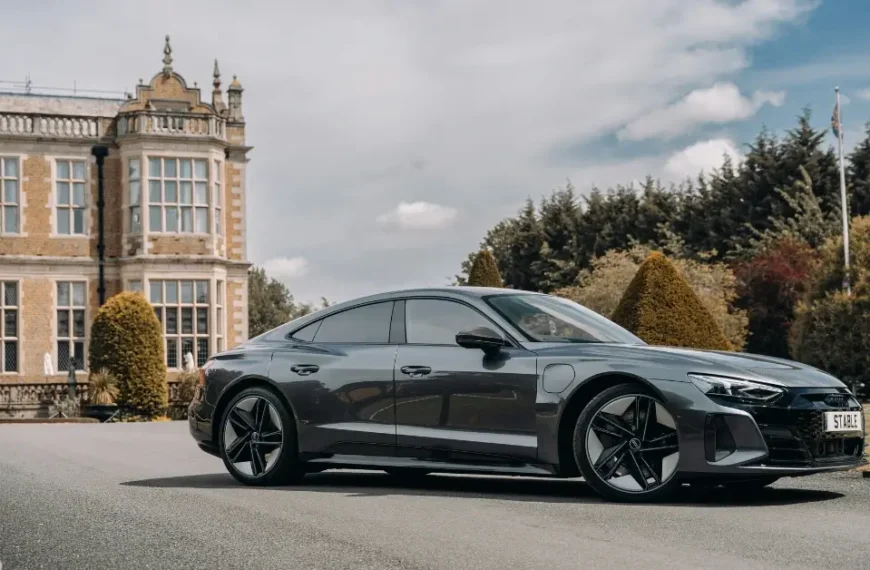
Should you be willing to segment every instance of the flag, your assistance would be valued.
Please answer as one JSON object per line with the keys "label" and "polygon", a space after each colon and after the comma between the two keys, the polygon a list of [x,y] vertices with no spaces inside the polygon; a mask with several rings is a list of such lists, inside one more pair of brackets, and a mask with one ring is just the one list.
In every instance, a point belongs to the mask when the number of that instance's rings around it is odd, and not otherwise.
{"label": "flag", "polygon": [[840,121],[839,100],[835,105],[833,111],[831,122],[832,122],[832,128],[833,132],[839,139],[841,127]]}

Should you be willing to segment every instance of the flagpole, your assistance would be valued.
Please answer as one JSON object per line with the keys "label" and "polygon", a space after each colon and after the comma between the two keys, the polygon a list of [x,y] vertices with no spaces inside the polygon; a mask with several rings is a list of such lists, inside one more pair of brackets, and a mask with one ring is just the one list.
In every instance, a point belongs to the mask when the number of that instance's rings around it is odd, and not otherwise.
{"label": "flagpole", "polygon": [[848,223],[848,208],[845,179],[844,157],[843,144],[843,131],[840,112],[840,94],[839,87],[835,87],[836,97],[836,111],[837,133],[839,152],[841,203],[843,232],[844,262],[844,273],[843,286],[849,296],[851,296],[850,273],[850,253]]}

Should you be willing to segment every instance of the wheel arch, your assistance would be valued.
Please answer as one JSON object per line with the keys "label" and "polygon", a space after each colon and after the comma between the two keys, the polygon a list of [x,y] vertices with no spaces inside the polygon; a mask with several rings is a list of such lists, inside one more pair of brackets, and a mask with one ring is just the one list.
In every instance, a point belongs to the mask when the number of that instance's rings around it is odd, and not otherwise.
{"label": "wheel arch", "polygon": [[573,434],[576,422],[585,406],[597,395],[607,388],[620,384],[632,383],[640,385],[650,390],[659,398],[665,401],[664,395],[652,383],[640,376],[623,372],[604,372],[587,379],[575,387],[568,397],[560,415],[558,423],[557,442],[559,469],[560,474],[569,477],[579,477],[580,473],[575,461],[573,453]]}
{"label": "wheel arch", "polygon": [[221,394],[215,406],[212,425],[212,435],[215,442],[219,442],[220,430],[224,413],[229,402],[238,394],[247,388],[256,387],[261,387],[273,393],[286,407],[295,422],[298,417],[292,405],[288,399],[272,380],[260,375],[250,375],[238,379],[226,387]]}

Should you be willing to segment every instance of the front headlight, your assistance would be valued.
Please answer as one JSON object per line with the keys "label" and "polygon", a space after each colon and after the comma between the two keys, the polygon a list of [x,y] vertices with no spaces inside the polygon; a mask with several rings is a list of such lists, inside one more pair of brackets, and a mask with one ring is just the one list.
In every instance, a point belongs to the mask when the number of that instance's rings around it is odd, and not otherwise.
{"label": "front headlight", "polygon": [[774,401],[784,393],[783,389],[771,385],[740,379],[700,374],[688,374],[690,381],[700,390],[709,396],[761,403],[768,403]]}

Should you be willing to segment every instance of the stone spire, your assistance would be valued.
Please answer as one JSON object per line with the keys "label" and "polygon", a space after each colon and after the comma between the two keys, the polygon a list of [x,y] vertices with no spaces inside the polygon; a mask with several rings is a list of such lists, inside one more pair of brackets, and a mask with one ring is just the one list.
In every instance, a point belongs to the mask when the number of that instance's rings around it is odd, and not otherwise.
{"label": "stone spire", "polygon": [[240,122],[244,121],[242,110],[242,96],[243,88],[237,77],[234,74],[233,80],[228,89],[228,99],[229,115],[230,119]]}
{"label": "stone spire", "polygon": [[217,60],[216,58],[214,63],[213,78],[214,76],[213,84],[214,88],[212,94],[212,105],[219,114],[227,108],[222,99],[222,93],[220,88],[221,84],[220,73]]}
{"label": "stone spire", "polygon": [[166,34],[165,40],[164,53],[163,64],[164,62],[163,72],[164,76],[170,76],[172,72],[172,49],[170,43],[170,36]]}

